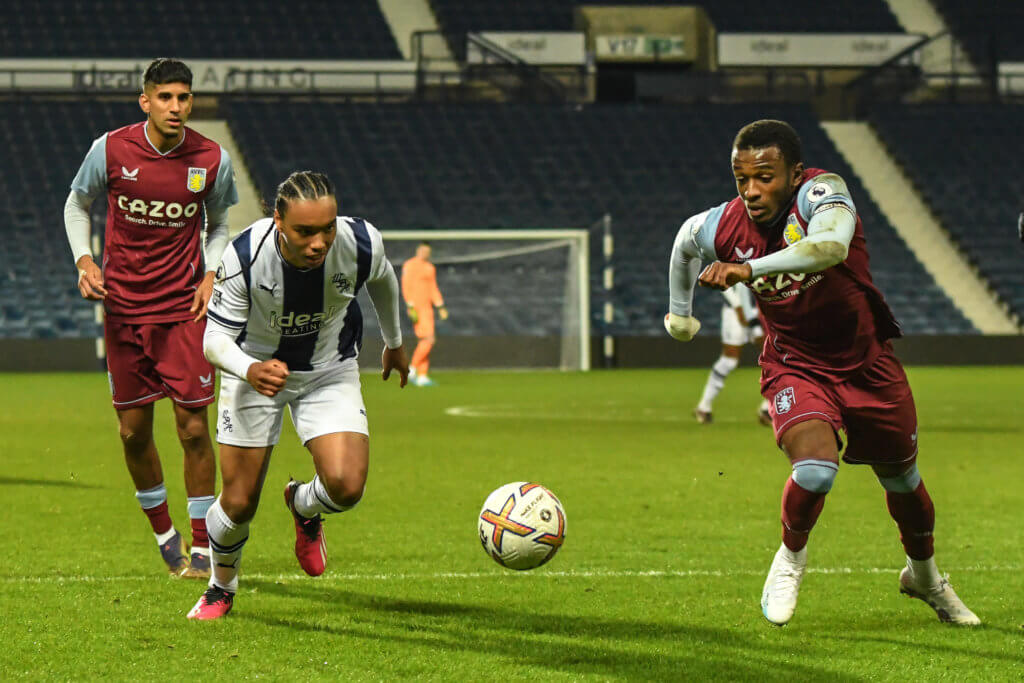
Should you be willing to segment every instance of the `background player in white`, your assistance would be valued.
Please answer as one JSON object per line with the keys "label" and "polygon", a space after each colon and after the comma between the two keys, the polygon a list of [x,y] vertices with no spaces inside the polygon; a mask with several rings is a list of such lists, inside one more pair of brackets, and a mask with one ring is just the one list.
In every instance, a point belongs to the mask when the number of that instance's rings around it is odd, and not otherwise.
{"label": "background player in white", "polygon": [[403,388],[409,374],[400,331],[398,278],[385,256],[381,234],[363,219],[338,216],[334,187],[324,174],[304,171],[291,174],[278,188],[273,219],[261,219],[238,236],[226,249],[211,302],[204,346],[207,357],[223,372],[218,409],[218,423],[223,489],[207,516],[214,565],[209,587],[187,616],[204,620],[220,618],[230,611],[237,588],[239,561],[258,502],[273,446],[278,442],[285,407],[289,407],[297,433],[312,455],[316,474],[309,483],[289,481],[284,498],[297,526],[295,552],[303,569],[313,577],[325,571],[326,552],[320,515],[341,512],[354,506],[362,496],[367,475],[369,451],[367,418],[361,395],[356,357],[361,343],[362,319],[356,295],[365,282],[384,336],[383,380],[397,369]]}
{"label": "background player in white", "polygon": [[[713,401],[724,387],[728,375],[738,366],[743,346],[749,342],[757,348],[763,346],[764,333],[760,323],[759,313],[749,290],[743,284],[738,284],[722,292],[723,300],[721,326],[722,350],[720,356],[714,364],[707,380],[700,400],[694,412],[695,419],[702,424],[710,424],[713,419]],[[768,401],[763,398],[758,409],[758,420],[763,425],[771,425]]]}

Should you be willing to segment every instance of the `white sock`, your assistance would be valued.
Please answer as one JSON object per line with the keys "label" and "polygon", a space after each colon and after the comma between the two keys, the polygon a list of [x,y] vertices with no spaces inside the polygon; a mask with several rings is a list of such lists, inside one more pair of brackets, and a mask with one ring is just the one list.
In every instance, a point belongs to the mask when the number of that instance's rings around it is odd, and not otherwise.
{"label": "white sock", "polygon": [[330,514],[342,512],[351,507],[339,505],[332,500],[318,476],[315,476],[313,480],[298,487],[294,497],[294,506],[297,513],[303,517],[310,518],[318,514]]}
{"label": "white sock", "polygon": [[703,412],[712,412],[712,403],[724,386],[727,377],[738,365],[738,359],[732,358],[725,356],[720,356],[714,364],[710,373],[704,389],[703,394],[698,405],[698,409]]}
{"label": "white sock", "polygon": [[783,543],[780,548],[780,550],[784,555],[784,556],[790,563],[801,564],[806,563],[807,555],[807,550],[806,546],[799,551],[793,551],[790,549]]}
{"label": "white sock", "polygon": [[941,582],[942,578],[939,573],[933,556],[925,560],[915,560],[909,557],[907,559],[907,564],[914,576],[916,582],[920,585],[930,587],[937,587]]}
{"label": "white sock", "polygon": [[770,409],[770,405],[767,399],[763,399],[759,407],[759,412],[762,411],[769,411]]}
{"label": "white sock", "polygon": [[223,510],[218,499],[209,509],[206,519],[211,551],[212,569],[209,585],[233,593],[237,592],[239,566],[243,548],[249,536],[249,522],[235,524]]}
{"label": "white sock", "polygon": [[156,538],[157,545],[161,546],[168,542],[177,532],[173,526],[167,531],[161,534],[154,534]]}

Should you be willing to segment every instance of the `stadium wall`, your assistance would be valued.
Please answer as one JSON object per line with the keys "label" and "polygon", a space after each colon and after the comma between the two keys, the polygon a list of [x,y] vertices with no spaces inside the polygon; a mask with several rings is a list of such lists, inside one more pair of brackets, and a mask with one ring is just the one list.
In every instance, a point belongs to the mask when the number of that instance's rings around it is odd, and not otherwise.
{"label": "stadium wall", "polygon": [[[440,370],[447,368],[553,368],[559,364],[562,340],[557,338],[503,336],[499,337],[442,337],[432,353],[432,365]],[[918,335],[894,341],[897,354],[906,365],[1024,365],[1024,336],[967,336]],[[0,339],[0,372],[89,371],[103,368],[95,356],[95,341],[90,339],[39,340],[35,339]],[[616,366],[623,368],[691,367],[710,367],[721,351],[721,342],[716,336],[701,337],[685,345],[666,337],[620,337],[616,339]],[[380,340],[367,338],[361,354],[364,367],[378,367],[382,345]],[[602,363],[601,337],[594,337],[592,344],[593,367],[600,370]],[[743,364],[754,365],[757,352],[749,346],[744,349]],[[409,355],[415,343],[406,342]]]}

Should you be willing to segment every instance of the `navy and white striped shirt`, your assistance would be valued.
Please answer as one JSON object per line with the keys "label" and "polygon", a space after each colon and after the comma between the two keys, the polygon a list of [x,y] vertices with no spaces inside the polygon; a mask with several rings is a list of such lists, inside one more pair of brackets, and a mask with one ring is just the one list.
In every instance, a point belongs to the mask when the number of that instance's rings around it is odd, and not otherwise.
{"label": "navy and white striped shirt", "polygon": [[[337,235],[322,266],[309,269],[297,268],[286,261],[279,251],[277,232],[272,218],[261,219],[239,234],[225,250],[208,310],[208,324],[237,335],[236,343],[248,355],[260,361],[276,358],[286,363],[290,371],[312,371],[342,359],[357,357],[362,340],[362,316],[356,296],[364,284],[395,278],[392,266],[386,259],[381,234],[369,222],[359,218],[338,216]],[[401,333],[397,323],[397,306],[392,325],[390,311],[383,311],[382,328],[387,346],[391,349],[401,345]],[[380,310],[381,302],[373,301]]]}

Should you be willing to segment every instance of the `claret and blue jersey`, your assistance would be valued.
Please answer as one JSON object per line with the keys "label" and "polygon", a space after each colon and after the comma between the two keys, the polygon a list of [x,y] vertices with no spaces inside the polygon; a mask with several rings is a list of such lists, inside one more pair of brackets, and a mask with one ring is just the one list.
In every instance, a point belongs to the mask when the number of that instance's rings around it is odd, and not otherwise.
{"label": "claret and blue jersey", "polygon": [[238,201],[230,157],[219,144],[186,127],[180,144],[165,153],[159,152],[146,135],[144,121],[106,133],[94,141],[73,181],[70,189],[92,200],[105,192],[108,201],[103,266],[104,279],[108,294],[104,302],[108,317],[129,319],[134,323],[176,322],[193,318],[190,308],[203,268],[200,236],[206,211],[225,211]]}
{"label": "claret and blue jersey", "polygon": [[[884,340],[900,335],[899,326],[880,292],[871,280],[868,254],[861,221],[857,216],[855,230],[845,262],[820,272],[810,273],[777,273],[756,278],[747,285],[755,295],[766,326],[765,356],[826,375],[841,377],[853,372],[877,356]],[[708,263],[715,261],[742,263],[779,251],[803,239],[814,214],[840,205],[856,215],[856,208],[841,176],[818,169],[807,169],[801,185],[784,214],[771,226],[760,226],[751,219],[739,197],[692,217],[685,222],[681,231],[690,255]]]}

